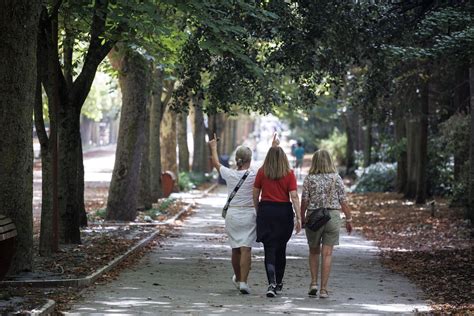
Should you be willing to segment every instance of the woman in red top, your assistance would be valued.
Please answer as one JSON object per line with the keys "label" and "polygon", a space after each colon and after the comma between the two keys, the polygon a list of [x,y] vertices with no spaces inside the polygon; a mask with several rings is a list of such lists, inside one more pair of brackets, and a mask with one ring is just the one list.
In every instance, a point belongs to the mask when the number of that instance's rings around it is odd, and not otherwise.
{"label": "woman in red top", "polygon": [[[275,134],[272,145],[265,158],[263,166],[259,169],[255,180],[253,194],[254,205],[257,212],[257,241],[264,243],[265,261],[265,267],[269,284],[267,292],[267,297],[274,297],[278,292],[282,290],[284,273],[286,264],[286,246],[294,227],[299,234],[301,227],[301,222],[296,178],[289,166],[288,158],[282,149],[278,146],[279,142]],[[293,219],[296,213],[296,223]],[[294,206],[295,212],[292,211]]]}

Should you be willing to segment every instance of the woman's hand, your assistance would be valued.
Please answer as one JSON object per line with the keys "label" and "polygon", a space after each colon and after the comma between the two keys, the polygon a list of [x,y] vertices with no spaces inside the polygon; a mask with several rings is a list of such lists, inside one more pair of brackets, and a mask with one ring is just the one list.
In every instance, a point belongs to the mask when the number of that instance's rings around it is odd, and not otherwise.
{"label": "woman's hand", "polygon": [[296,232],[297,235],[301,230],[302,228],[301,220],[299,219],[297,219],[295,223],[295,228],[294,228]]}
{"label": "woman's hand", "polygon": [[351,222],[346,222],[346,230],[349,235],[350,235],[352,231],[352,227]]}
{"label": "woman's hand", "polygon": [[210,142],[208,142],[211,152],[211,159],[212,165],[216,168],[219,173],[220,171],[220,164],[217,151],[217,142],[218,140],[215,133],[214,134],[214,138],[208,141]]}
{"label": "woman's hand", "polygon": [[278,139],[278,134],[276,131],[273,136],[272,143],[272,147],[275,147],[279,146],[280,142],[279,137]]}
{"label": "woman's hand", "polygon": [[214,132],[214,136],[212,140],[211,138],[208,142],[209,145],[211,149],[217,149],[217,142],[218,140],[215,133]]}

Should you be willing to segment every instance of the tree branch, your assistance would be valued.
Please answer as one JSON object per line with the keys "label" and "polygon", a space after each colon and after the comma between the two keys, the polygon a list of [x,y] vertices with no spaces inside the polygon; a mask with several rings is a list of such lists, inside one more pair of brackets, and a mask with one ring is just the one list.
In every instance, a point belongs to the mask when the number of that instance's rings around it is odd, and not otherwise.
{"label": "tree branch", "polygon": [[47,149],[49,145],[49,141],[47,133],[45,127],[43,116],[43,107],[42,100],[41,81],[39,75],[37,78],[37,82],[35,95],[34,110],[34,121],[36,130],[41,147],[41,150]]}
{"label": "tree branch", "polygon": [[47,9],[44,5],[42,8],[39,25],[37,50],[38,70],[38,74],[40,77],[47,94],[50,101],[53,97],[55,88],[59,90],[58,91],[67,93],[67,89],[63,89],[66,85],[65,79],[61,70],[61,66],[59,60],[57,40],[57,27],[58,29],[57,19],[50,20]]}
{"label": "tree branch", "polygon": [[84,60],[83,68],[73,84],[72,89],[72,99],[76,102],[77,106],[81,107],[85,100],[93,82],[98,66],[107,55],[116,43],[115,39],[106,41],[102,45],[102,39],[105,35],[105,30],[107,15],[108,0],[96,0],[94,10],[90,32],[91,36],[88,50]]}

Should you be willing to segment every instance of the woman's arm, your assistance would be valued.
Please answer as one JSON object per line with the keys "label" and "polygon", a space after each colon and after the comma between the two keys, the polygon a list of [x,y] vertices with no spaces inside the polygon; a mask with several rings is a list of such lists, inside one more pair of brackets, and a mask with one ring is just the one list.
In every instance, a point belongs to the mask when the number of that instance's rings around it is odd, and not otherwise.
{"label": "woman's arm", "polygon": [[351,234],[352,230],[352,226],[351,224],[352,220],[351,211],[349,207],[346,202],[342,202],[341,204],[341,208],[342,212],[344,212],[346,219],[346,229],[349,234]]}
{"label": "woman's arm", "polygon": [[212,165],[216,168],[219,173],[221,165],[219,161],[217,150],[217,139],[216,134],[214,134],[214,138],[210,140],[209,141],[208,143],[211,150],[211,159]]}
{"label": "woman's arm", "polygon": [[302,200],[301,203],[301,210],[300,210],[302,226],[303,227],[305,223],[305,216],[306,210],[308,206],[308,202],[306,200]]}
{"label": "woman's arm", "polygon": [[300,203],[298,194],[296,190],[292,191],[290,191],[290,198],[292,202],[296,217],[295,229],[297,234],[301,231],[301,218]]}
{"label": "woman's arm", "polygon": [[258,212],[258,208],[259,200],[261,189],[253,187],[253,202],[255,210]]}

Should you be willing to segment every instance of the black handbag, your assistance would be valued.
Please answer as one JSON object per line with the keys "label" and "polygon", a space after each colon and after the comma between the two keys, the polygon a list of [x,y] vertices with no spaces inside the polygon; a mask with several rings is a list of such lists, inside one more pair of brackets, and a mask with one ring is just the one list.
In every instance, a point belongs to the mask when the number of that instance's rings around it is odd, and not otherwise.
{"label": "black handbag", "polygon": [[312,209],[307,218],[307,220],[306,227],[311,230],[313,231],[317,231],[318,230],[322,227],[331,219],[328,208],[320,208],[316,209]]}
{"label": "black handbag", "polygon": [[[331,219],[329,211],[331,209],[326,207],[320,207],[322,208],[312,209],[308,209],[308,214],[305,226],[309,229],[315,232],[319,230],[322,227]],[[335,185],[336,177],[335,177],[331,186],[330,193],[328,196],[331,197],[333,190],[333,189]]]}

